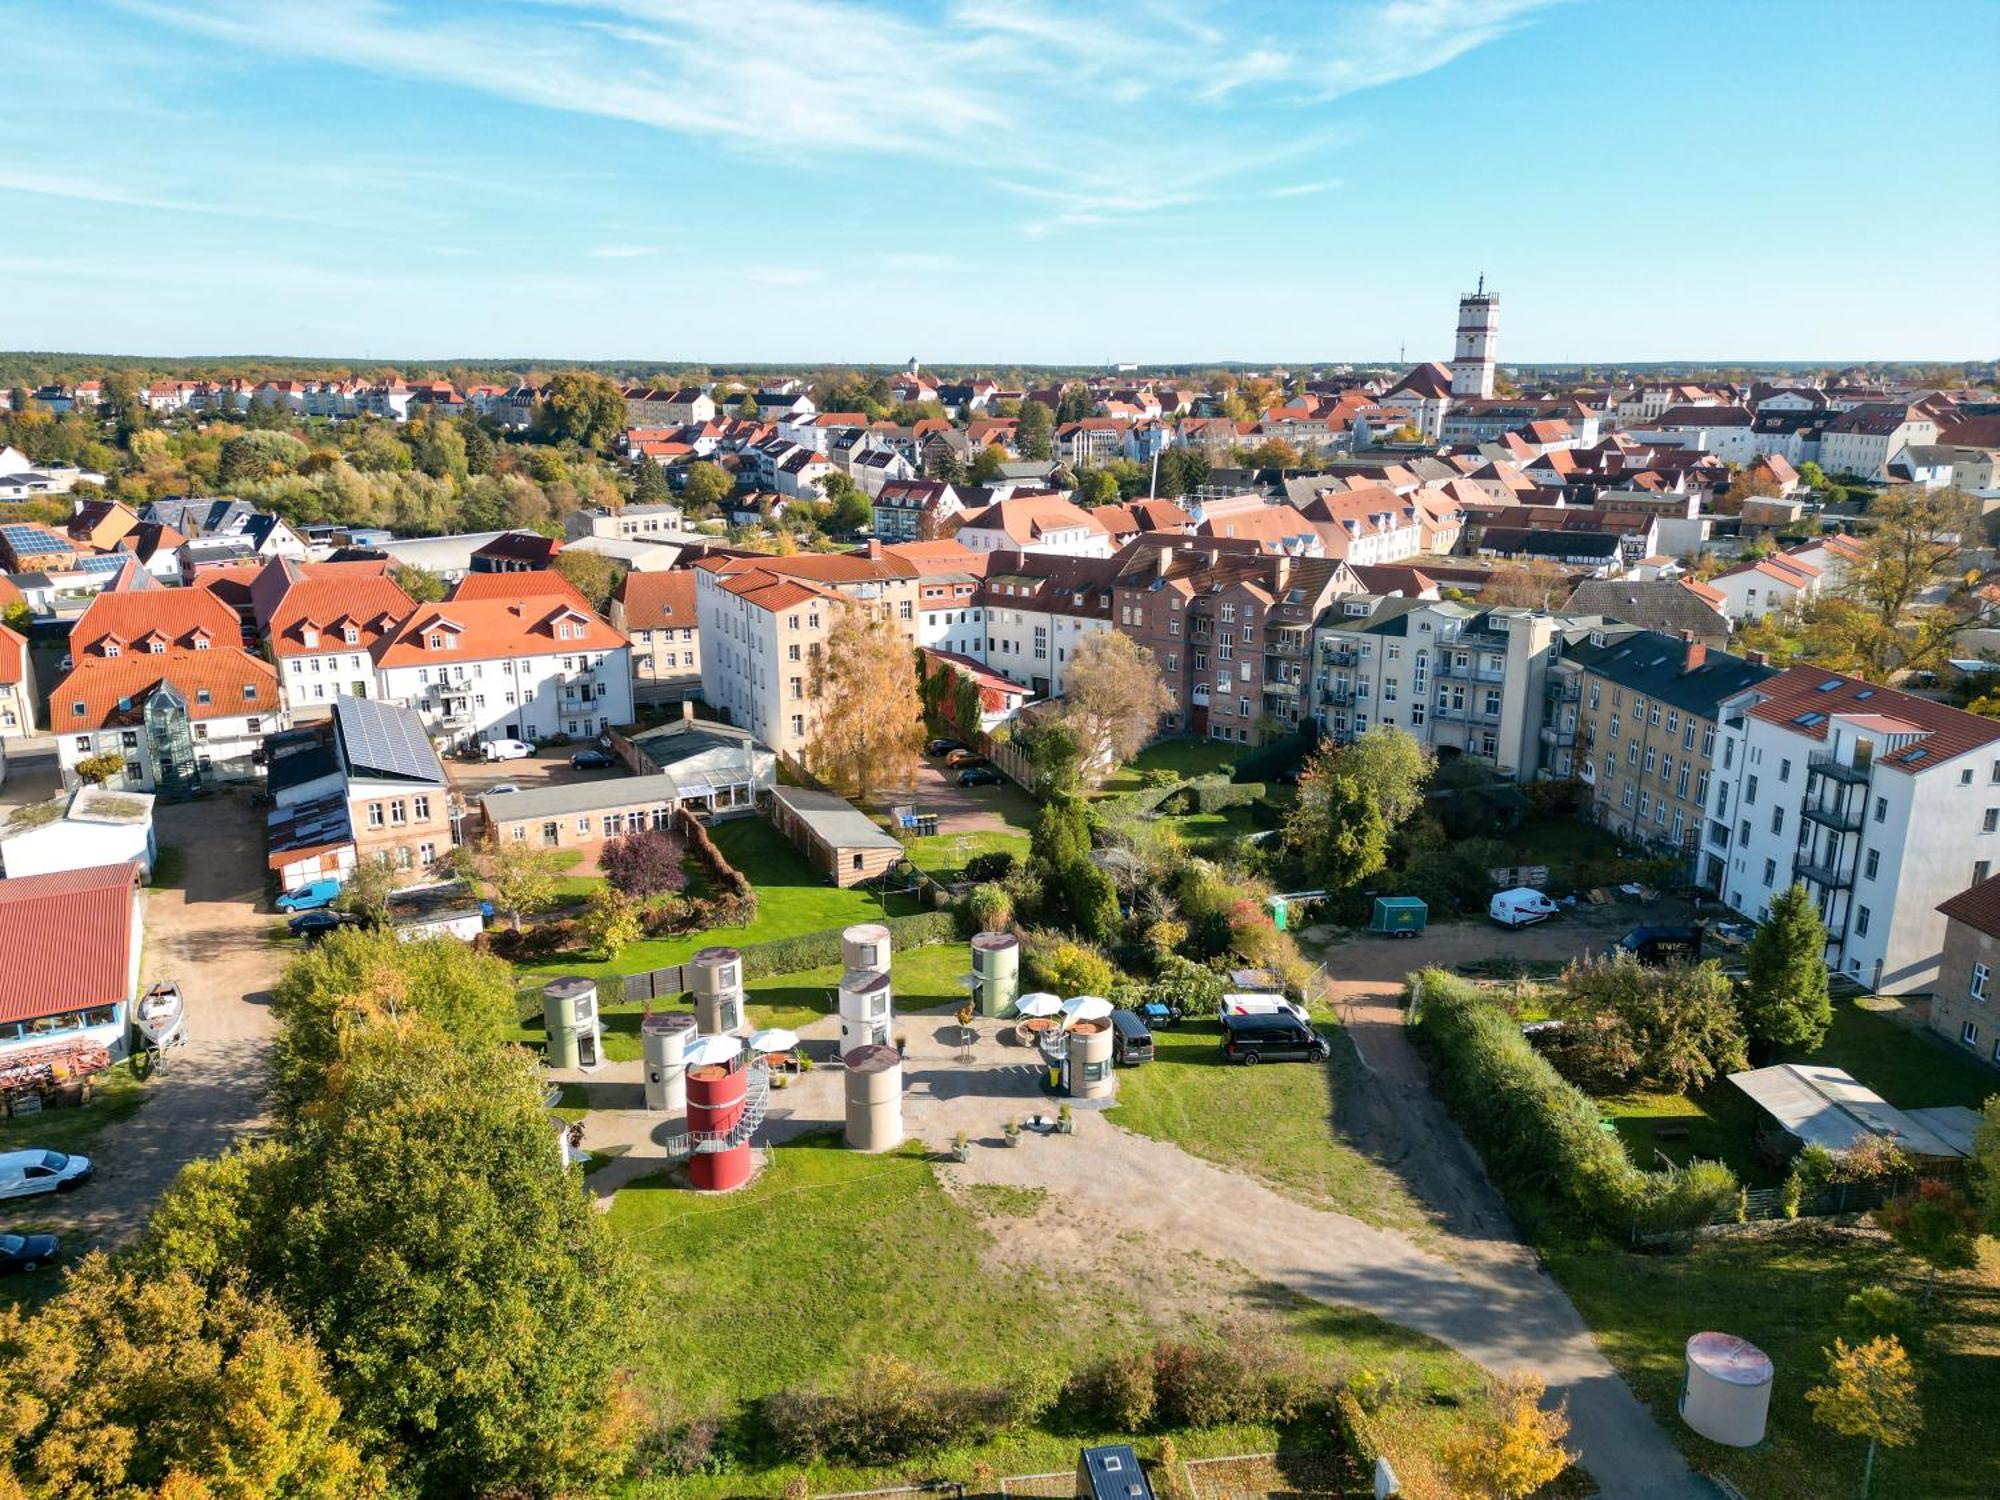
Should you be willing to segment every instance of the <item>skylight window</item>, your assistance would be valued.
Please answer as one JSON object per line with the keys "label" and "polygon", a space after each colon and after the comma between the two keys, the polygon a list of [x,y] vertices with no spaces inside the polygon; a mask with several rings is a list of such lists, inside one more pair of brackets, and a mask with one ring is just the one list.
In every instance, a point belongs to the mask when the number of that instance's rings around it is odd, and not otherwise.
{"label": "skylight window", "polygon": [[1814,727],[1826,721],[1827,715],[1817,711],[1811,711],[1795,716],[1793,722],[1802,727]]}
{"label": "skylight window", "polygon": [[1866,700],[1872,698],[1875,694],[1876,689],[1870,688],[1866,688],[1857,692],[1855,696],[1857,700]]}
{"label": "skylight window", "polygon": [[1820,692],[1829,692],[1837,690],[1844,685],[1841,678],[1831,678],[1818,685],[1816,690]]}

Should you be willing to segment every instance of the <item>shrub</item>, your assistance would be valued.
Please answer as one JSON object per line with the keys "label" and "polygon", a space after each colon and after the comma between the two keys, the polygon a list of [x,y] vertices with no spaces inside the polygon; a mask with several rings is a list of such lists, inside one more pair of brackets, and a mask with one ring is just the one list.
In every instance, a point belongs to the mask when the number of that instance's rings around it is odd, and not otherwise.
{"label": "shrub", "polygon": [[1073,1373],[1063,1392],[1065,1405],[1108,1429],[1124,1432],[1143,1431],[1151,1422],[1156,1408],[1155,1365],[1151,1350],[1123,1354],[1112,1354]]}
{"label": "shrub", "polygon": [[[750,945],[741,950],[746,980],[835,965],[841,962],[841,929],[831,929]],[[958,917],[952,910],[942,909],[887,919],[893,950],[898,951],[954,940],[958,935]]]}
{"label": "shrub", "polygon": [[685,888],[687,878],[683,863],[686,848],[680,835],[665,828],[646,829],[606,841],[599,853],[599,865],[611,886],[625,895],[639,900]]}
{"label": "shrub", "polygon": [[1552,1210],[1574,1226],[1625,1231],[1634,1227],[1662,1230],[1684,1228],[1713,1216],[1724,1188],[1732,1198],[1737,1186],[1725,1167],[1708,1163],[1673,1174],[1650,1175],[1635,1168],[1615,1134],[1602,1129],[1597,1106],[1536,1053],[1509,1018],[1468,983],[1442,971],[1428,969],[1413,977],[1423,994],[1412,1036],[1429,1061],[1434,1087],[1486,1161],[1489,1172],[1524,1216],[1539,1217]]}
{"label": "shrub", "polygon": [[1211,813],[1258,802],[1265,797],[1266,788],[1262,783],[1235,783],[1223,777],[1204,777],[1192,783],[1187,788],[1195,813]]}
{"label": "shrub", "polygon": [[1380,1410],[1396,1393],[1400,1387],[1400,1377],[1392,1371],[1365,1368],[1354,1371],[1347,1379],[1346,1388],[1363,1410],[1370,1413]]}
{"label": "shrub", "polygon": [[963,871],[963,880],[976,883],[1002,881],[1014,872],[1018,862],[1012,851],[1000,850],[976,855],[969,860]]}
{"label": "shrub", "polygon": [[1175,787],[1179,785],[1182,779],[1180,773],[1172,769],[1156,767],[1145,770],[1140,777],[1141,786],[1150,789]]}
{"label": "shrub", "polygon": [[1028,965],[1031,978],[1043,990],[1065,996],[1091,994],[1102,995],[1113,984],[1114,972],[1110,963],[1095,947],[1073,938],[1046,938],[1031,943],[1028,952]]}
{"label": "shrub", "polygon": [[825,1458],[869,1466],[897,1463],[961,1442],[985,1439],[1018,1415],[1016,1402],[1004,1391],[943,1385],[907,1362],[889,1356],[871,1355],[862,1362],[842,1389],[834,1392],[782,1391],[766,1399],[763,1412],[778,1448],[789,1459],[805,1462]]}
{"label": "shrub", "polygon": [[981,932],[997,932],[1007,927],[1012,919],[1013,904],[1004,887],[996,883],[985,883],[975,887],[965,898],[965,908],[975,927]]}

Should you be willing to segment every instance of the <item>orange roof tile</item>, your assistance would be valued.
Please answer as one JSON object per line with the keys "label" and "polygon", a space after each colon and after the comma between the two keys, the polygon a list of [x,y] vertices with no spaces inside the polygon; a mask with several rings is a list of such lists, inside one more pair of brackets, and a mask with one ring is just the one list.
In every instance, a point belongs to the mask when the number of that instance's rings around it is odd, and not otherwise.
{"label": "orange roof tile", "polygon": [[566,577],[552,569],[538,569],[523,572],[501,573],[468,573],[448,592],[447,601],[541,597],[561,599],[588,610],[590,603]]}
{"label": "orange roof tile", "polygon": [[[565,600],[545,597],[520,599],[462,599],[419,607],[402,625],[376,643],[375,662],[386,668],[619,648],[628,644],[627,639],[594,613]],[[573,632],[566,636],[559,632],[567,625]]]}
{"label": "orange roof tile", "polygon": [[695,597],[696,579],[692,572],[684,568],[661,572],[628,572],[618,586],[617,597],[623,606],[626,629],[690,628],[698,624]]}
{"label": "orange roof tile", "polygon": [[[386,576],[366,575],[359,577],[309,577],[289,588],[273,611],[267,626],[274,655],[281,658],[306,655],[342,647],[367,649],[417,607],[407,594]],[[354,626],[358,639],[352,643],[340,638],[346,625]],[[318,632],[317,644],[307,646],[306,629]]]}

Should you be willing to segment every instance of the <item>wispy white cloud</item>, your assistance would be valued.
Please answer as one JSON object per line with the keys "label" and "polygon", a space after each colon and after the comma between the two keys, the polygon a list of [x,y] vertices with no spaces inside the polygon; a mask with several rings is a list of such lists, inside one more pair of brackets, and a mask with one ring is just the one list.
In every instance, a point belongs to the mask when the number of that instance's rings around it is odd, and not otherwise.
{"label": "wispy white cloud", "polygon": [[659,247],[648,245],[624,244],[607,244],[588,249],[585,253],[589,258],[615,260],[644,258],[661,253]]}
{"label": "wispy white cloud", "polygon": [[243,219],[258,219],[327,226],[334,222],[329,217],[291,212],[274,206],[228,202],[192,194],[177,196],[131,188],[124,185],[65,174],[36,173],[0,166],[0,193],[8,192],[87,203],[142,209],[182,215],[188,214]]}
{"label": "wispy white cloud", "polygon": [[760,284],[777,287],[797,287],[811,284],[822,279],[825,274],[821,269],[798,267],[755,267],[742,272],[747,279]]}
{"label": "wispy white cloud", "polygon": [[1305,197],[1337,189],[1343,185],[1341,179],[1335,178],[1318,181],[1291,184],[1269,189],[1266,196],[1279,199]]}

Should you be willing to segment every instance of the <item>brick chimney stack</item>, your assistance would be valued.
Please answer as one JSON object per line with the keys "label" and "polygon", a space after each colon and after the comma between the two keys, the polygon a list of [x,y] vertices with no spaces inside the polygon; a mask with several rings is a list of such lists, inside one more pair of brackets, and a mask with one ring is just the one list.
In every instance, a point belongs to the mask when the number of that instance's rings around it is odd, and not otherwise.
{"label": "brick chimney stack", "polygon": [[1685,655],[1682,671],[1683,675],[1694,672],[1704,664],[1707,652],[1707,646],[1696,641],[1694,633],[1691,629],[1683,629],[1678,633],[1684,645]]}

